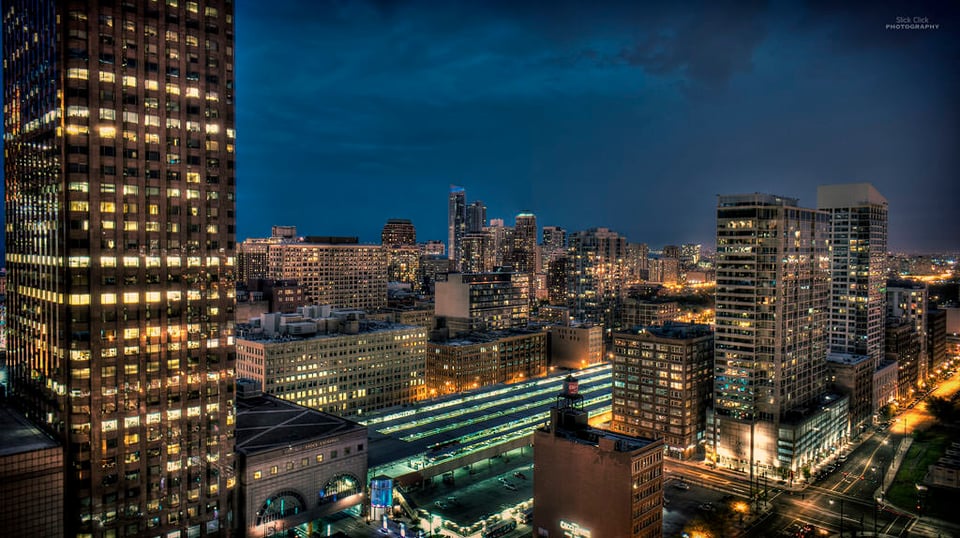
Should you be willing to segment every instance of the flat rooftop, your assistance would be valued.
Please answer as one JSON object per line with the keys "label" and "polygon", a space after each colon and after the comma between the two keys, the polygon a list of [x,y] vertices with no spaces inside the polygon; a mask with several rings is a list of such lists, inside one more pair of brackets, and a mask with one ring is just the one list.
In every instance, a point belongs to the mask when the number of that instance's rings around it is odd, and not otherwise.
{"label": "flat rooftop", "polygon": [[305,407],[267,395],[237,398],[236,451],[245,454],[253,454],[353,432],[366,431],[363,426],[352,421]]}
{"label": "flat rooftop", "polygon": [[368,461],[371,474],[385,474],[396,477],[464,456],[527,436],[549,421],[549,413],[563,387],[563,380],[572,373],[579,380],[579,392],[584,398],[584,408],[591,416],[611,411],[612,368],[610,364],[602,364],[574,372],[564,371],[542,378],[509,385],[496,385],[403,408],[393,408],[365,416],[359,420],[368,427]]}
{"label": "flat rooftop", "polygon": [[[244,341],[262,343],[280,343],[328,339],[369,334],[374,334],[400,330],[423,329],[423,327],[412,325],[373,320],[361,320],[358,333],[335,332],[327,333],[312,333],[304,335],[289,334],[279,335],[271,335],[261,332],[245,332],[236,338]],[[303,323],[316,322],[317,320],[305,319],[301,322],[291,322],[294,323]]]}
{"label": "flat rooftop", "polygon": [[456,346],[464,346],[477,344],[494,342],[502,339],[520,336],[527,336],[547,333],[538,329],[514,328],[494,331],[464,333],[445,341],[430,342],[437,345]]}
{"label": "flat rooftop", "polygon": [[576,443],[594,446],[598,445],[601,438],[609,439],[615,441],[614,450],[617,452],[631,452],[645,447],[655,441],[653,439],[627,436],[610,431],[596,428],[589,427],[581,430],[570,430],[558,428],[555,435]]}
{"label": "flat rooftop", "polygon": [[20,413],[5,406],[0,406],[0,456],[7,456],[30,451],[52,448],[59,445],[56,441],[30,422]]}

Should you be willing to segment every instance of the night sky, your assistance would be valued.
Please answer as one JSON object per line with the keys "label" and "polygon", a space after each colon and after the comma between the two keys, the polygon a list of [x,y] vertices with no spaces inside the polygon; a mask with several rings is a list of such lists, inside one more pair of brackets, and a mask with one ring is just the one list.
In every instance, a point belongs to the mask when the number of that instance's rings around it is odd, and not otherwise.
{"label": "night sky", "polygon": [[[511,220],[525,208],[537,213],[539,225],[561,225],[569,231],[604,225],[653,246],[696,241],[713,248],[716,195],[758,191],[798,197],[802,206],[815,207],[818,184],[870,181],[890,200],[890,247],[914,251],[960,248],[957,203],[960,199],[960,15],[945,2],[836,7],[825,4],[703,4],[700,8],[652,7],[636,2],[237,2],[239,238],[268,235],[271,223],[296,224],[301,234],[354,235],[374,243],[387,217],[412,218],[420,240],[446,238],[446,197],[450,183],[465,186],[468,200],[484,200],[490,217]],[[899,17],[926,17],[937,30],[887,30]]]}
{"label": "night sky", "polygon": [[[446,238],[446,201],[450,183],[466,187],[468,201],[483,200],[490,216],[510,222],[522,209],[536,212],[539,225],[559,225],[570,231],[605,225],[651,247],[697,241],[713,249],[716,195],[758,191],[798,197],[802,206],[815,207],[818,184],[870,181],[890,200],[890,248],[909,251],[960,250],[960,13],[955,2],[849,3],[754,3],[650,6],[640,2],[484,1],[469,2],[253,1],[236,1],[238,239],[267,236],[271,224],[295,224],[302,235],[358,235],[363,242],[379,242],[379,231],[388,218],[412,218],[421,241]],[[927,30],[885,29],[900,17],[921,17],[940,28]]]}

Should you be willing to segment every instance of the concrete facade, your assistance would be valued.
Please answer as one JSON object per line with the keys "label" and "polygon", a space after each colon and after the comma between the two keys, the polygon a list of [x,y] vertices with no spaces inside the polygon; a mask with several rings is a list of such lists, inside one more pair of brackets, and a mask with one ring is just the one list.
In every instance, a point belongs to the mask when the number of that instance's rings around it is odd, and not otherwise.
{"label": "concrete facade", "polygon": [[577,325],[553,325],[547,327],[549,353],[548,364],[552,367],[579,369],[601,362],[604,358],[603,327],[598,325],[579,324]]}

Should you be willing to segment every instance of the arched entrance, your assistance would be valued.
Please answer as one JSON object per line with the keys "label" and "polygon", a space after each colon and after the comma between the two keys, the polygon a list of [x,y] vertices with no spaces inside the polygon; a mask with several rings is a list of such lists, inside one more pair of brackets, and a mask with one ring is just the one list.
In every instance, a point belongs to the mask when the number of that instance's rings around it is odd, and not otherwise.
{"label": "arched entrance", "polygon": [[318,491],[318,504],[322,505],[335,502],[344,498],[361,492],[361,484],[357,478],[349,474],[344,473],[335,476],[328,481],[322,490]]}
{"label": "arched entrance", "polygon": [[267,498],[261,506],[257,513],[256,525],[260,525],[272,521],[281,519],[288,516],[298,514],[306,509],[306,504],[302,496],[298,492],[286,490],[277,493]]}

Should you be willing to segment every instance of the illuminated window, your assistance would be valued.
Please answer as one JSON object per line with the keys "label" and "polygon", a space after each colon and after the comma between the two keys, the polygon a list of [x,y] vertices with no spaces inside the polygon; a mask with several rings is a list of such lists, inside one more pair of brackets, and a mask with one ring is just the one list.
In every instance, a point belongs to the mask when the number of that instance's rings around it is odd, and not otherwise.
{"label": "illuminated window", "polygon": [[69,68],[67,71],[67,76],[69,79],[88,80],[89,74],[88,69],[82,68]]}
{"label": "illuminated window", "polygon": [[209,134],[215,134],[219,133],[219,125],[217,124],[207,124],[206,127],[206,133]]}
{"label": "illuminated window", "polygon": [[173,95],[180,95],[180,89],[179,85],[170,83],[166,83],[166,93]]}
{"label": "illuminated window", "polygon": [[158,81],[154,80],[145,80],[144,83],[145,89],[150,90],[158,90],[159,86]]}
{"label": "illuminated window", "polygon": [[139,302],[139,292],[124,292],[123,295],[123,302],[126,304],[135,304]]}
{"label": "illuminated window", "polygon": [[139,258],[132,256],[127,256],[123,257],[123,267],[139,267]]}
{"label": "illuminated window", "polygon": [[136,221],[124,221],[124,231],[136,231],[138,228],[138,222]]}
{"label": "illuminated window", "polygon": [[146,133],[144,137],[146,143],[159,144],[160,140],[159,138],[159,134],[155,133]]}
{"label": "illuminated window", "polygon": [[114,83],[116,79],[116,75],[114,73],[106,71],[99,71],[99,78],[100,82]]}
{"label": "illuminated window", "polygon": [[199,98],[200,94],[199,89],[194,87],[188,87],[185,93],[186,97]]}
{"label": "illuminated window", "polygon": [[80,211],[85,212],[89,211],[89,202],[85,201],[79,201],[73,200],[75,201],[70,201],[70,211]]}
{"label": "illuminated window", "polygon": [[100,261],[100,265],[103,267],[117,267],[117,261],[116,257],[110,256],[101,256]]}
{"label": "illuminated window", "polygon": [[114,213],[116,209],[116,204],[111,201],[100,201],[100,212],[105,213]]}
{"label": "illuminated window", "polygon": [[103,120],[116,120],[116,112],[114,109],[106,108],[99,108],[99,118]]}
{"label": "illuminated window", "polygon": [[69,304],[77,306],[78,305],[90,305],[90,294],[71,294],[69,297]]}
{"label": "illuminated window", "polygon": [[110,420],[105,420],[101,422],[103,432],[109,432],[117,430],[118,422],[115,418]]}
{"label": "illuminated window", "polygon": [[157,115],[146,114],[148,115],[144,115],[144,120],[143,124],[146,126],[159,127],[160,125],[160,117]]}
{"label": "illuminated window", "polygon": [[84,106],[78,106],[74,105],[67,107],[67,117],[85,118],[89,117],[89,109]]}
{"label": "illuminated window", "polygon": [[123,86],[128,87],[135,88],[137,85],[137,80],[135,76],[125,75],[123,78]]}
{"label": "illuminated window", "polygon": [[117,300],[117,295],[114,293],[102,293],[100,299],[100,303],[103,305],[112,305],[116,304]]}
{"label": "illuminated window", "polygon": [[129,111],[123,111],[123,121],[129,123],[138,123],[138,113]]}
{"label": "illuminated window", "polygon": [[256,480],[258,480],[262,478],[262,472],[259,470],[253,472],[253,479]]}
{"label": "illuminated window", "polygon": [[100,137],[108,139],[116,138],[116,128],[111,126],[98,126],[98,132]]}

